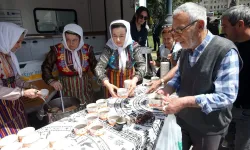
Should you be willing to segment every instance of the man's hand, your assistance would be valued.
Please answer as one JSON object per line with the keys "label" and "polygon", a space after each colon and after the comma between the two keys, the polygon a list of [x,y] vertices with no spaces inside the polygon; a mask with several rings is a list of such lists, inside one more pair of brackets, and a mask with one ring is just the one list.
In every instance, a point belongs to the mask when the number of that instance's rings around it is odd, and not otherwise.
{"label": "man's hand", "polygon": [[156,62],[154,61],[150,61],[150,65],[151,64],[154,66],[156,66]]}
{"label": "man's hand", "polygon": [[[163,89],[165,88],[160,88],[162,89],[159,89],[156,93],[163,95],[166,97],[169,97],[169,93],[168,92]],[[167,100],[165,97],[164,100]]]}
{"label": "man's hand", "polygon": [[147,90],[146,94],[151,93],[158,89],[158,86],[159,88],[161,84],[161,80],[156,80],[158,81],[151,81],[149,84],[149,86],[152,86]]}
{"label": "man's hand", "polygon": [[163,106],[167,106],[162,108],[164,108],[164,110],[163,110],[165,114],[175,114],[177,113],[184,108],[185,108],[185,106],[184,101],[180,98],[172,98],[166,97],[163,101]]}
{"label": "man's hand", "polygon": [[[175,114],[179,112],[181,110],[188,107],[199,108],[201,107],[196,103],[195,98],[195,96],[189,96],[183,97],[179,98],[181,97],[175,97],[172,96],[168,97],[164,97],[163,103],[164,101],[166,106],[166,102],[170,104],[167,104],[167,107],[163,107],[166,109],[162,110],[165,112],[163,113],[170,114]],[[164,106],[164,103],[163,104]]]}

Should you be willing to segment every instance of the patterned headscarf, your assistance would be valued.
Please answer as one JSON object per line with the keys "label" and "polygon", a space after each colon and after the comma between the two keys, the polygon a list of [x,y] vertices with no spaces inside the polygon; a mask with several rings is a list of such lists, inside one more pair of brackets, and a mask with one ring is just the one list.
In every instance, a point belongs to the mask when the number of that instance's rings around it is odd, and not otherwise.
{"label": "patterned headscarf", "polygon": [[[120,70],[121,68],[125,69],[126,67],[127,55],[125,49],[128,45],[132,44],[133,42],[130,31],[130,23],[124,20],[116,20],[112,22],[111,21],[110,27],[110,31],[111,37],[106,44],[108,46],[112,49],[117,50],[118,50],[119,55],[120,57],[119,62],[119,66]],[[116,23],[120,23],[125,25],[126,29],[126,35],[124,43],[122,47],[118,47],[113,40],[112,35],[112,31],[111,26],[114,24],[118,24]]]}

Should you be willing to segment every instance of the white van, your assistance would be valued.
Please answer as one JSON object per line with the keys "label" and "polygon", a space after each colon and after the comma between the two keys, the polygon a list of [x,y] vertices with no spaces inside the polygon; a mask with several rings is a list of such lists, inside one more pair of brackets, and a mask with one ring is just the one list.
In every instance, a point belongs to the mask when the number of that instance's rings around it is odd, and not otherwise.
{"label": "white van", "polygon": [[[109,32],[108,30],[110,22],[117,19],[122,19],[130,21],[135,11],[135,0],[0,0],[0,21],[7,22],[13,22],[27,29],[28,29],[28,34],[22,44],[22,48],[17,51],[16,53],[20,66],[23,77],[26,81],[31,82],[40,88],[47,88],[52,92],[53,90],[50,86],[46,85],[41,78],[41,65],[46,55],[49,51],[51,46],[56,44],[62,41],[61,32],[65,24],[72,23],[77,23],[83,28],[84,34],[84,42],[93,46],[97,58],[101,52],[109,36]],[[44,101],[25,99],[25,107],[28,112],[34,111],[36,107],[40,105]],[[93,81],[94,90],[97,91],[101,88]]]}

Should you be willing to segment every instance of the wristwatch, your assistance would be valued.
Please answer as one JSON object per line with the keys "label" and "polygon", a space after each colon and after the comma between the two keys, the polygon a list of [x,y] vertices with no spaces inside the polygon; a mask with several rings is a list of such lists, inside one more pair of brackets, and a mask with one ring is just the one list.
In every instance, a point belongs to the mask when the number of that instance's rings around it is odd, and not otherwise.
{"label": "wristwatch", "polygon": [[164,79],[160,79],[160,80],[162,84],[163,86],[165,82],[164,83]]}

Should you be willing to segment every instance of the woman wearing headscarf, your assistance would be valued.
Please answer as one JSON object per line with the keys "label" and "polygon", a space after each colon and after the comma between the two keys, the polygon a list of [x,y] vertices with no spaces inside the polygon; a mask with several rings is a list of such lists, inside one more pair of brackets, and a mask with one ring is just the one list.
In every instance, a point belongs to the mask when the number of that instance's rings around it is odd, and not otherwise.
{"label": "woman wearing headscarf", "polygon": [[[93,47],[87,44],[84,44],[83,37],[83,32],[82,28],[78,25],[74,24],[69,24],[64,27],[62,37],[63,35],[63,42],[51,47],[51,49],[42,65],[42,78],[47,84],[52,86],[56,90],[62,90],[63,96],[75,97],[80,99],[82,104],[91,103],[93,100],[92,88],[90,79],[88,73],[89,68],[94,74],[94,69],[97,62],[93,51]],[[59,73],[59,79],[57,80],[52,74],[53,69],[55,64]]]}
{"label": "woman wearing headscarf", "polygon": [[27,126],[27,119],[24,111],[24,107],[20,97],[25,96],[29,98],[34,98],[41,95],[39,91],[35,89],[26,89],[32,87],[29,83],[22,81],[20,78],[21,73],[17,59],[14,53],[17,49],[21,47],[21,44],[27,32],[27,30],[16,25],[12,23],[0,22],[0,115],[0,139],[8,135],[17,133],[21,129]]}
{"label": "woman wearing headscarf", "polygon": [[129,90],[129,94],[133,93],[137,82],[143,78],[145,73],[145,61],[143,57],[140,52],[140,47],[138,43],[133,41],[130,32],[130,25],[128,21],[122,20],[117,20],[110,23],[110,31],[111,37],[107,42],[99,61],[95,69],[96,76],[101,80],[103,84],[106,88],[105,93],[106,98],[111,96],[114,97],[118,97],[114,90],[118,88],[123,87],[124,80],[129,79],[133,79]]}

